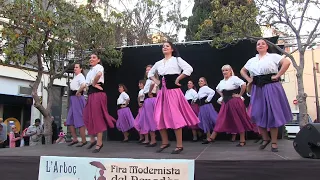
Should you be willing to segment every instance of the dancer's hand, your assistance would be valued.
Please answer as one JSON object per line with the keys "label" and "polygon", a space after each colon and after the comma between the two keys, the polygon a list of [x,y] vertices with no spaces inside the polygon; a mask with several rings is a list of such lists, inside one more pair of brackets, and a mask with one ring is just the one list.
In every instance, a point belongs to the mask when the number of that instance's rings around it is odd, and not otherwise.
{"label": "dancer's hand", "polygon": [[233,94],[232,97],[242,97],[238,94]]}
{"label": "dancer's hand", "polygon": [[126,107],[126,105],[121,105],[121,109],[122,108]]}
{"label": "dancer's hand", "polygon": [[138,103],[139,107],[142,107],[142,103]]}
{"label": "dancer's hand", "polygon": [[274,81],[278,81],[278,80],[280,77],[278,75],[274,75],[270,78]]}
{"label": "dancer's hand", "polygon": [[179,84],[179,79],[177,78],[175,82],[175,83],[177,86],[181,86],[180,82]]}
{"label": "dancer's hand", "polygon": [[96,84],[95,86],[94,84],[94,87],[100,90],[104,90],[103,89],[100,84]]}
{"label": "dancer's hand", "polygon": [[160,85],[160,80],[156,79],[154,79],[154,83],[157,85]]}
{"label": "dancer's hand", "polygon": [[151,98],[153,97],[153,94],[152,93],[148,93],[148,97]]}
{"label": "dancer's hand", "polygon": [[78,92],[77,91],[76,96],[81,96],[81,94],[82,93]]}

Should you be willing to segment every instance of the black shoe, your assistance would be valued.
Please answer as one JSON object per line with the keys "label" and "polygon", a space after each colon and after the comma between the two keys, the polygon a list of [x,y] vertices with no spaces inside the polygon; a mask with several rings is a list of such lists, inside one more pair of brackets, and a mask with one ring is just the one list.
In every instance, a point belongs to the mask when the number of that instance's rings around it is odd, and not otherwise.
{"label": "black shoe", "polygon": [[262,141],[267,143],[260,145],[259,149],[261,150],[265,149],[267,145],[272,141],[270,140],[264,140]]}
{"label": "black shoe", "polygon": [[121,142],[125,143],[129,142],[129,139],[125,139],[127,140],[124,140]]}
{"label": "black shoe", "polygon": [[238,142],[240,143],[235,146],[237,147],[242,147],[246,145],[246,142]]}
{"label": "black shoe", "polygon": [[91,149],[92,147],[96,145],[97,141],[95,141],[91,143],[90,144],[87,149]]}
{"label": "black shoe", "polygon": [[171,146],[169,145],[171,144],[162,144],[163,147],[161,147],[155,152],[159,153],[163,151],[165,149]]}
{"label": "black shoe", "polygon": [[176,149],[175,149],[170,153],[173,154],[179,154],[183,151],[183,147],[176,147]]}
{"label": "black shoe", "polygon": [[73,141],[69,144],[68,145],[68,146],[72,146],[80,142],[76,141]]}
{"label": "black shoe", "polygon": [[87,140],[86,142],[83,143],[83,142],[80,144],[75,147],[82,147],[86,145],[87,144]]}
{"label": "black shoe", "polygon": [[139,144],[143,142],[145,140],[143,139],[142,139],[138,141]]}
{"label": "black shoe", "polygon": [[272,147],[273,144],[276,145],[278,144],[276,143],[272,143],[271,147],[271,151],[274,152],[278,152],[278,148],[276,148]]}
{"label": "black shoe", "polygon": [[210,141],[206,139],[201,143],[203,144],[208,144],[214,142],[214,140],[210,138]]}
{"label": "black shoe", "polygon": [[100,151],[103,146],[103,144],[99,145],[101,146],[97,145],[95,146],[100,147],[98,149],[94,149],[92,152],[92,153],[96,153],[100,152]]}

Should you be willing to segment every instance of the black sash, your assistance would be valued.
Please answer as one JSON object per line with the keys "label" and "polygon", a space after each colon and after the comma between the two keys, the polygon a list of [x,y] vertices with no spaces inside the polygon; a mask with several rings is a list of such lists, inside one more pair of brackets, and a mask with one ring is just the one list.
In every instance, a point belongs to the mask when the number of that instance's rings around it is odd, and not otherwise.
{"label": "black sash", "polygon": [[274,75],[277,75],[275,74],[268,74],[266,75],[261,75],[255,76],[254,75],[252,84],[257,85],[255,86],[261,87],[267,84],[274,83],[274,82],[278,82],[281,80],[279,79],[276,81],[274,81],[270,78]]}
{"label": "black sash", "polygon": [[[146,100],[148,98],[150,98],[147,92],[145,95],[145,99],[144,100]],[[158,95],[156,93],[152,93],[153,97],[156,97]]]}
{"label": "black sash", "polygon": [[[91,94],[100,92],[104,92],[105,91],[96,88],[91,85],[89,86],[88,95]],[[100,84],[103,89],[103,83],[99,82],[98,84]]]}
{"label": "black sash", "polygon": [[175,84],[175,82],[177,78],[180,75],[178,74],[173,74],[171,75],[166,75],[160,76],[160,84],[159,86],[161,90],[162,84],[162,78],[164,78],[166,83],[166,88],[168,89],[172,89],[181,88]]}
{"label": "black sash", "polygon": [[226,104],[231,98],[232,100],[232,95],[235,94],[239,94],[241,89],[239,87],[238,89],[230,90],[223,90],[222,92],[223,96],[223,100]]}
{"label": "black sash", "polygon": [[117,107],[119,109],[126,108],[128,106],[124,107],[120,107],[123,105],[126,105],[124,104],[118,104]]}
{"label": "black sash", "polygon": [[187,100],[189,104],[191,104],[193,100],[192,99],[188,99],[190,100]]}
{"label": "black sash", "polygon": [[[69,92],[69,96],[75,96],[77,92],[77,91],[70,90]],[[81,95],[83,95],[83,92],[81,92]]]}
{"label": "black sash", "polygon": [[203,106],[204,105],[209,104],[212,102],[210,101],[211,102],[206,102],[207,96],[204,97],[200,99],[199,99],[198,103],[199,101],[199,106]]}
{"label": "black sash", "polygon": [[138,102],[142,104],[145,102],[143,101]]}

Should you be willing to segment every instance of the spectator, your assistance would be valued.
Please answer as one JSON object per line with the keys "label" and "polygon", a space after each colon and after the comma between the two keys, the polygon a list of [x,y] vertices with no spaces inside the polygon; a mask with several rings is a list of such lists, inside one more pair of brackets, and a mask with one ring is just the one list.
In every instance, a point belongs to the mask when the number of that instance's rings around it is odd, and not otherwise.
{"label": "spectator", "polygon": [[10,148],[20,147],[21,141],[21,136],[17,130],[16,126],[14,125],[12,125],[11,128],[12,132],[11,130],[10,134],[9,138],[10,137],[9,141],[10,139],[10,145],[9,143]]}
{"label": "spectator", "polygon": [[0,123],[0,148],[5,148],[5,143],[7,139],[7,137],[6,128],[5,130],[2,124],[3,123]]}
{"label": "spectator", "polygon": [[41,125],[40,127],[40,119],[36,119],[34,125],[29,126],[27,131],[26,134],[26,135],[30,137],[29,144],[31,146],[41,145],[42,143],[43,129]]}

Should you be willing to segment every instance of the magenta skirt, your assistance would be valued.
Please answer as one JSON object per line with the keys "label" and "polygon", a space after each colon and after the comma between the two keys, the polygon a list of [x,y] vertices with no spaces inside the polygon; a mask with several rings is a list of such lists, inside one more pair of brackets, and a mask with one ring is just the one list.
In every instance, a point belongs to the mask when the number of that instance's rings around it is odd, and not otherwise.
{"label": "magenta skirt", "polygon": [[95,135],[98,133],[104,132],[108,128],[106,127],[114,128],[114,122],[116,122],[116,120],[110,115],[109,115],[107,107],[107,98],[106,93],[102,92],[99,92],[95,93],[89,94],[86,106],[85,107],[83,113],[84,122],[87,129],[89,135]]}
{"label": "magenta skirt", "polygon": [[180,88],[170,89],[166,88],[165,80],[162,78],[162,86],[161,90],[159,90],[156,101],[154,114],[154,118],[157,124],[157,129],[161,130],[162,129],[178,129],[187,126],[192,126],[196,125],[200,122],[198,118],[195,114],[188,102],[185,98]]}
{"label": "magenta skirt", "polygon": [[217,118],[216,124],[214,128],[215,133],[216,132],[228,132],[233,134],[236,133],[241,133],[247,131],[252,131],[254,127],[250,120],[250,118],[247,113],[245,105],[242,99],[240,98],[232,98],[226,103],[223,102]]}
{"label": "magenta skirt", "polygon": [[[199,113],[199,105],[197,104],[190,104],[190,105],[192,109],[196,115],[197,117]],[[198,125],[195,125],[193,126],[188,127],[192,129],[195,130],[199,129]]]}

